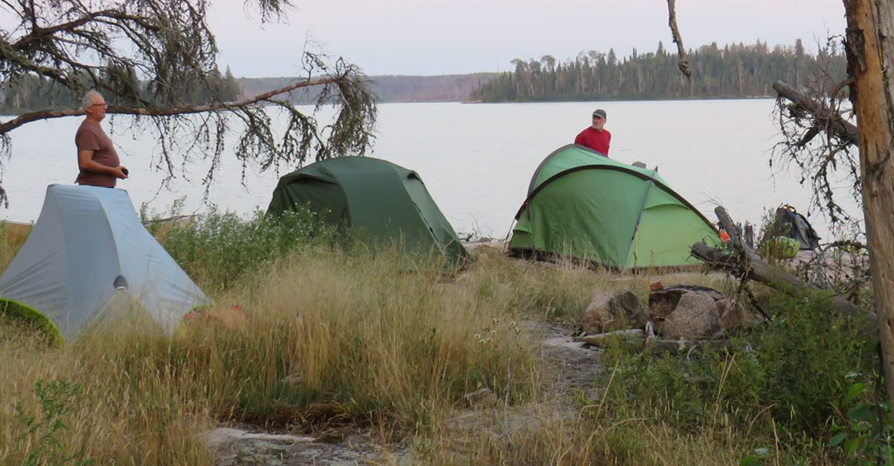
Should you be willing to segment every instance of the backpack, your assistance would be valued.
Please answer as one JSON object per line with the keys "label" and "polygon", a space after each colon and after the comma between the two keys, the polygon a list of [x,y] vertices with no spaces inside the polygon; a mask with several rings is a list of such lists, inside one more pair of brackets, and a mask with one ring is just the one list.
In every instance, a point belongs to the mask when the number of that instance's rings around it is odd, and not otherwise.
{"label": "backpack", "polygon": [[787,205],[777,209],[776,219],[777,223],[774,236],[783,236],[797,240],[800,244],[800,250],[812,250],[818,248],[820,238],[806,218],[802,214],[798,213],[794,207]]}

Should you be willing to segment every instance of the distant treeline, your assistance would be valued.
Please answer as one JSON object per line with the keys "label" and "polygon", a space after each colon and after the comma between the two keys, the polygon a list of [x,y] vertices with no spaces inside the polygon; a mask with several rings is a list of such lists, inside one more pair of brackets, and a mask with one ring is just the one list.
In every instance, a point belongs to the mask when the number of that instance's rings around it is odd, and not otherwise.
{"label": "distant treeline", "polygon": [[[41,110],[71,109],[80,107],[83,95],[72,95],[66,88],[57,85],[52,81],[35,76],[28,76],[21,79],[0,85],[0,113],[12,114]],[[235,100],[240,94],[240,85],[228,67],[225,73],[213,73],[208,85],[202,82],[186,83],[181,82],[177,83],[182,89],[181,104],[186,105],[206,103],[211,100],[212,91],[216,91],[222,100]],[[104,95],[107,102],[112,105],[118,104],[114,96]],[[140,97],[150,102],[154,101],[150,92],[146,93]],[[89,81],[85,75],[83,79],[85,89],[89,89]]]}
{"label": "distant treeline", "polygon": [[612,48],[607,54],[594,51],[582,52],[574,59],[561,63],[550,55],[528,61],[517,59],[512,61],[515,69],[487,82],[472,94],[472,99],[487,102],[569,101],[639,99],[712,98],[770,96],[773,82],[781,79],[794,86],[806,86],[827,72],[836,83],[845,80],[846,60],[843,54],[822,46],[815,55],[806,53],[800,38],[794,46],[776,46],[771,52],[766,42],[758,42],[752,45],[728,45],[721,48],[715,43],[688,51],[692,78],[688,80],[678,69],[678,55],[666,50],[660,42],[655,53],[640,54],[635,48],[629,57],[618,58]]}
{"label": "distant treeline", "polygon": [[[489,80],[497,77],[498,73],[477,73],[464,75],[420,76],[374,76],[369,78],[370,89],[375,93],[380,102],[448,102],[467,101],[474,90],[478,89]],[[74,108],[79,107],[82,96],[72,96],[67,90],[55,85],[50,81],[32,76],[19,81],[8,83],[5,89],[0,86],[0,113],[20,113],[28,111]],[[282,87],[294,82],[295,77],[251,78],[235,79],[229,67],[212,85],[217,87],[220,94],[227,100],[252,97],[261,93]],[[185,103],[202,103],[210,100],[210,89],[206,86],[188,86],[189,94],[184,97]],[[289,99],[296,104],[314,103],[320,89],[310,88],[291,93]],[[114,98],[106,97],[110,103],[115,104]]]}
{"label": "distant treeline", "polygon": [[[370,76],[369,87],[376,96],[379,102],[450,102],[467,101],[474,91],[499,75],[496,73],[477,73],[464,75],[418,76]],[[250,97],[267,91],[285,86],[294,81],[295,77],[278,77],[276,78],[243,78],[239,79],[245,97]],[[294,92],[290,95],[290,100],[295,103],[305,104],[314,102],[317,90],[311,89]]]}

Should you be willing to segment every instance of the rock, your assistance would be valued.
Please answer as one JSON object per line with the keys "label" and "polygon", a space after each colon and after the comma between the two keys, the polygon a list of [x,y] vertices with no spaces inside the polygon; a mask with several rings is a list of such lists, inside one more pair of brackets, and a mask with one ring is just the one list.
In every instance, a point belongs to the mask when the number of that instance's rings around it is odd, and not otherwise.
{"label": "rock", "polygon": [[715,302],[719,314],[724,328],[727,331],[735,329],[747,328],[757,324],[759,321],[756,319],[741,306],[733,300],[726,298]]}
{"label": "rock", "polygon": [[589,334],[593,334],[602,333],[603,329],[611,324],[613,320],[610,310],[610,303],[614,293],[608,292],[597,294],[591,302],[583,315],[582,321],[582,325],[585,331]]}
{"label": "rock", "polygon": [[723,325],[714,300],[710,294],[699,292],[687,292],[681,296],[674,311],[666,318],[661,331],[664,338],[673,340],[694,339],[711,339],[719,337],[723,332]]}
{"label": "rock", "polygon": [[217,449],[231,443],[250,441],[261,441],[291,443],[305,443],[317,441],[314,437],[290,435],[274,434],[263,432],[250,432],[245,430],[225,427],[221,427],[201,433],[199,436],[204,439],[207,446],[212,450]]}
{"label": "rock", "polygon": [[649,321],[658,322],[665,320],[674,310],[683,294],[689,291],[678,289],[668,289],[663,289],[651,292],[649,298]]}
{"label": "rock", "polygon": [[664,285],[659,281],[655,281],[650,284],[649,289],[650,287],[650,292],[654,292],[660,290],[664,288]]}
{"label": "rock", "polygon": [[582,323],[585,331],[589,334],[598,334],[608,331],[624,329],[634,327],[641,327],[645,325],[646,317],[638,297],[628,289],[613,293],[609,292],[599,293],[593,300],[584,313]]}
{"label": "rock", "polygon": [[649,297],[649,306],[648,319],[654,322],[660,322],[666,319],[669,314],[676,308],[681,297],[685,294],[691,292],[698,292],[706,294],[716,301],[725,298],[723,294],[716,290],[706,287],[690,285],[675,285],[656,290],[652,290]]}
{"label": "rock", "polygon": [[610,346],[614,342],[619,341],[628,346],[641,346],[645,337],[642,329],[630,329],[628,330],[622,330],[611,332],[592,335],[588,335],[582,338],[585,342],[598,347],[603,348]]}
{"label": "rock", "polygon": [[646,320],[646,315],[643,311],[642,305],[638,296],[630,290],[622,290],[615,293],[614,298],[611,303],[613,309],[619,316],[623,315],[627,323],[637,327],[641,327],[645,325]]}

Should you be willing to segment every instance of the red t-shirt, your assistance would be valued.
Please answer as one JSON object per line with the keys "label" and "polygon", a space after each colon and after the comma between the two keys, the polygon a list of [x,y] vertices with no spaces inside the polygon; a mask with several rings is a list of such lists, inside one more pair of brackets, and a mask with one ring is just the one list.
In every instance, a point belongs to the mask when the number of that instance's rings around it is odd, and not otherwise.
{"label": "red t-shirt", "polygon": [[611,138],[610,132],[606,130],[598,131],[590,127],[586,127],[575,139],[574,143],[594,150],[607,157],[608,157]]}
{"label": "red t-shirt", "polygon": [[[87,150],[93,151],[93,160],[101,164],[111,167],[118,167],[120,163],[119,157],[111,140],[99,125],[84,120],[78,130],[75,139],[78,151]],[[104,187],[116,187],[117,177],[81,169],[75,183],[82,185],[88,185]]]}

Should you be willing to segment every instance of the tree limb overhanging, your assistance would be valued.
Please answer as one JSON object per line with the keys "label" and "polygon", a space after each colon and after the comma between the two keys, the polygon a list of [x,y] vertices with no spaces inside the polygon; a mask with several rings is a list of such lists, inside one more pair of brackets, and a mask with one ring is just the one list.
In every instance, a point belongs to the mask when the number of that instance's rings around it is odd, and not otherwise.
{"label": "tree limb overhanging", "polygon": [[[209,104],[169,108],[155,107],[138,107],[108,106],[107,115],[127,115],[153,117],[173,116],[213,112],[228,110],[232,111],[265,103],[275,103],[272,97],[306,87],[330,85],[336,83],[340,77],[333,77],[301,81],[249,98],[237,101],[213,103]],[[6,133],[26,124],[34,121],[85,115],[84,109],[56,110],[50,110],[30,112],[0,124],[0,134]]]}
{"label": "tree limb overhanging", "polygon": [[[224,149],[224,137],[232,131],[232,122],[241,125],[235,152],[245,175],[248,165],[257,164],[263,169],[302,164],[313,156],[316,160],[345,155],[364,155],[371,146],[376,115],[374,96],[368,91],[366,78],[358,68],[339,59],[330,62],[325,56],[305,52],[302,57],[303,73],[291,85],[256,96],[236,100],[222,88],[215,37],[205,20],[211,0],[0,0],[0,7],[17,18],[18,23],[0,26],[0,86],[20,80],[37,78],[80,98],[88,89],[96,89],[107,98],[110,115],[131,115],[132,130],[150,132],[160,150],[152,163],[166,174],[166,181],[183,174],[180,167],[197,160],[210,160],[210,167],[203,180],[207,189],[217,173]],[[0,163],[11,154],[11,131],[29,122],[84,114],[82,109],[32,111],[0,124]],[[263,22],[281,19],[292,5],[290,0],[242,0],[246,7],[259,12]],[[289,99],[292,92],[303,92],[314,97],[315,106],[311,112],[297,108]],[[286,129],[279,137],[273,133],[271,115],[277,111],[285,115]],[[321,107],[332,104],[337,110],[331,122],[320,124],[315,117]],[[0,200],[6,200],[1,186]]]}
{"label": "tree limb overhanging", "polygon": [[669,26],[671,30],[674,43],[676,43],[678,51],[679,59],[678,67],[683,74],[690,79],[692,75],[682,38],[677,25],[675,7],[675,0],[667,0],[669,16]]}
{"label": "tree limb overhanging", "polygon": [[[773,86],[778,94],[775,114],[784,139],[774,147],[770,167],[779,162],[784,168],[794,165],[801,174],[800,183],[810,186],[813,193],[810,206],[821,211],[831,220],[833,226],[856,231],[862,230],[859,219],[845,209],[839,201],[841,188],[847,187],[854,199],[860,200],[860,170],[857,155],[858,129],[843,115],[842,104],[847,97],[847,87],[852,78],[836,76],[821,65],[809,76],[800,77],[807,84],[796,89],[781,81],[777,81]],[[819,56],[829,58],[841,55],[831,38],[829,44],[820,50]]]}
{"label": "tree limb overhanging", "polygon": [[[845,119],[837,112],[827,107],[823,102],[815,100],[804,94],[792,88],[781,80],[773,83],[773,88],[779,96],[792,103],[786,107],[788,111],[812,116],[816,121],[812,129],[830,132],[844,144],[857,145],[859,132],[856,126]],[[801,139],[800,146],[806,145],[809,141]],[[847,84],[849,80],[842,83]]]}

